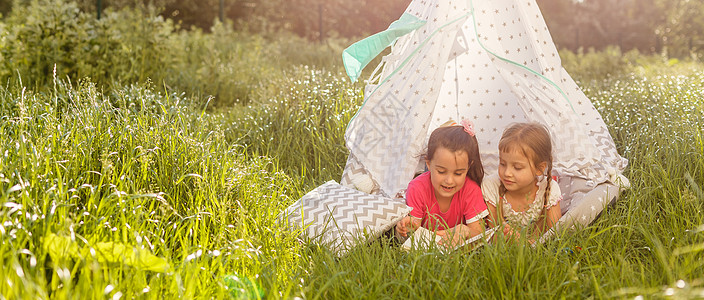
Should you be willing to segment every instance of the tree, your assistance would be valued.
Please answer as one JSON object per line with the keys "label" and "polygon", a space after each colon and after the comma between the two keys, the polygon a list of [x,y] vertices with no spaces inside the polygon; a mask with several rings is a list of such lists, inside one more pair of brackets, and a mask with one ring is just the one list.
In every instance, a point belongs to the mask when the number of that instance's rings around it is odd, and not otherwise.
{"label": "tree", "polygon": [[400,17],[411,0],[392,0],[382,1],[360,0],[356,1],[334,0],[283,0],[280,6],[285,8],[281,15],[284,22],[284,27],[309,38],[319,38],[322,31],[322,35],[331,34],[345,36],[365,36],[383,30],[392,22]]}
{"label": "tree", "polygon": [[[602,49],[609,45],[618,45],[624,51],[635,49],[648,53],[664,51],[676,57],[689,56],[693,53],[703,52],[704,42],[704,1],[698,0],[537,0],[557,47],[575,50],[582,48]],[[151,10],[148,15],[159,14],[164,17],[172,19],[183,29],[189,30],[192,26],[208,31],[218,17],[220,10],[220,1],[224,4],[224,15],[235,23],[236,29],[262,33],[289,31],[312,40],[318,40],[328,37],[340,36],[347,37],[363,37],[385,29],[392,22],[397,19],[412,0],[387,0],[381,1],[365,0],[351,1],[345,0],[101,0],[102,8],[116,10],[126,7],[140,7]],[[74,0],[82,11],[96,14],[97,0]],[[10,0],[0,1],[0,13],[7,15],[11,8]],[[33,0],[12,0],[13,5],[25,6]]]}
{"label": "tree", "polygon": [[560,48],[565,48],[576,49],[577,47],[579,36],[578,28],[575,27],[574,22],[575,3],[571,0],[537,0],[538,5],[544,18],[550,32],[556,45]]}
{"label": "tree", "polygon": [[642,52],[653,52],[658,50],[654,36],[657,27],[665,21],[665,16],[660,8],[656,5],[656,1],[670,2],[669,0],[538,0],[554,39],[558,46],[574,50],[581,48],[589,48],[602,49],[610,45],[617,45],[623,50],[638,49]]}
{"label": "tree", "polygon": [[698,52],[701,53],[704,47],[704,21],[701,16],[704,15],[704,4],[700,1],[678,0],[656,0],[655,5],[664,13],[663,21],[658,24],[655,33],[661,43],[664,50],[669,55],[677,57],[683,57],[690,56]]}

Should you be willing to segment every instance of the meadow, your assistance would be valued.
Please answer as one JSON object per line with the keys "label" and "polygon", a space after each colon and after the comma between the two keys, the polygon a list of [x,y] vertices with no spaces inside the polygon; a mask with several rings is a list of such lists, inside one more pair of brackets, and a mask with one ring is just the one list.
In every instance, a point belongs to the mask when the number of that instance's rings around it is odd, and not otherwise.
{"label": "meadow", "polygon": [[[38,6],[8,17],[2,25],[0,91],[0,299],[173,298],[255,299],[260,298],[445,298],[704,298],[704,130],[704,65],[700,63],[610,50],[599,52],[561,53],[563,64],[601,113],[622,155],[630,161],[625,173],[633,186],[594,223],[533,248],[523,245],[496,243],[472,252],[459,251],[444,255],[433,252],[404,252],[387,237],[357,247],[340,259],[324,247],[301,242],[299,236],[276,221],[280,212],[308,191],[329,180],[339,180],[348,154],[344,144],[344,128],[363,102],[362,85],[349,83],[340,67],[339,54],[350,41],[332,39],[326,44],[315,44],[283,33],[264,35],[236,32],[221,23],[210,32],[175,30],[170,22],[134,13],[114,12],[101,21],[92,21],[71,9],[68,3],[53,7]],[[142,33],[118,35],[112,32],[117,25],[138,28]],[[35,35],[54,27],[53,42]],[[57,18],[36,19],[31,15],[51,15]],[[138,48],[106,47],[127,44]],[[61,41],[72,45],[55,48]]]}

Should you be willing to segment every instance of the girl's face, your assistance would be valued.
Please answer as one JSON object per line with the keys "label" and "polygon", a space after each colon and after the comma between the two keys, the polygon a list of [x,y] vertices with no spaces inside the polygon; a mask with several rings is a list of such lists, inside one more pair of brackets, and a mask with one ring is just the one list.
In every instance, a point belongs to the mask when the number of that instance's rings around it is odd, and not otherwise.
{"label": "girl's face", "polygon": [[535,186],[537,181],[536,177],[542,174],[541,170],[545,167],[546,163],[541,164],[535,168],[528,158],[523,153],[513,150],[515,151],[500,152],[499,172],[499,176],[506,190],[513,193],[526,194],[530,193]]}
{"label": "girl's face", "polygon": [[435,196],[437,200],[451,200],[453,195],[463,187],[469,166],[469,160],[468,155],[465,151],[461,151],[452,152],[446,148],[442,147],[436,149],[432,160],[426,162],[428,168],[430,172],[431,182],[434,189]]}

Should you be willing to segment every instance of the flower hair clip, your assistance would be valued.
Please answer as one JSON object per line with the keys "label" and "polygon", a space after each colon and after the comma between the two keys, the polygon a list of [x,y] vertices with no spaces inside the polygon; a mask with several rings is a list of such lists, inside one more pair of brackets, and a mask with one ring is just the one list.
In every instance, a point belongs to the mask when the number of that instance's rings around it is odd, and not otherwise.
{"label": "flower hair clip", "polygon": [[469,120],[465,119],[462,119],[460,123],[461,125],[464,129],[464,131],[468,133],[469,135],[474,137],[475,136],[475,132],[473,123]]}

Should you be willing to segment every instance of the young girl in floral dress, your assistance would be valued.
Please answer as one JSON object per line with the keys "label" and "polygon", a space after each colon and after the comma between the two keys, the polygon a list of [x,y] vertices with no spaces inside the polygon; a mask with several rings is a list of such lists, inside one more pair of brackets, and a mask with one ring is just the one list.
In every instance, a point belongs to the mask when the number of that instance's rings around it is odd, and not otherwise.
{"label": "young girl in floral dress", "polygon": [[528,241],[532,243],[555,224],[561,216],[560,203],[562,196],[558,185],[550,176],[552,169],[552,145],[549,133],[545,126],[535,123],[517,123],[505,129],[499,143],[499,165],[498,174],[486,177],[482,184],[482,192],[489,211],[489,221],[494,226],[503,226],[504,235],[514,238],[520,238],[521,234],[525,234]]}

